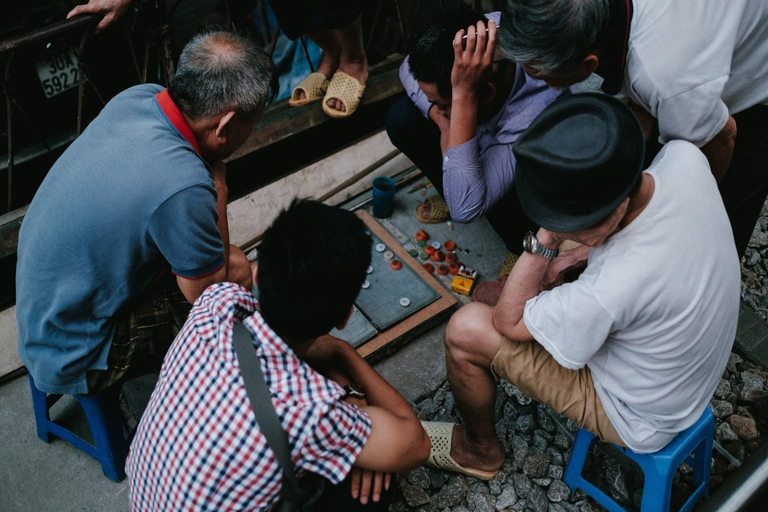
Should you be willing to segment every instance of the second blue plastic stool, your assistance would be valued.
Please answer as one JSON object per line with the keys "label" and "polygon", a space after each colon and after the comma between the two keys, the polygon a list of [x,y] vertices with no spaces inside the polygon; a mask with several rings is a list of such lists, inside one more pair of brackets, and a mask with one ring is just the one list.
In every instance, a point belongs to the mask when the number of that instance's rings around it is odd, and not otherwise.
{"label": "second blue plastic stool", "polygon": [[[670,507],[672,481],[676,470],[682,462],[687,462],[694,470],[693,477],[694,491],[679,511],[684,512],[690,511],[700,498],[707,495],[709,483],[715,422],[708,405],[701,418],[692,426],[677,435],[668,445],[658,452],[649,454],[638,454],[627,448],[615,447],[635,461],[642,468],[645,478],[641,512],[668,512]],[[585,429],[580,429],[575,440],[570,460],[566,469],[563,480],[573,492],[579,487],[601,505],[612,512],[624,512],[623,508],[604,492],[582,477],[582,470],[592,441],[595,435]]]}
{"label": "second blue plastic stool", "polygon": [[103,392],[90,395],[71,395],[78,401],[84,412],[94,440],[93,445],[50,419],[49,409],[62,395],[45,393],[36,387],[34,380],[30,373],[29,378],[38,436],[48,444],[52,435],[68,442],[99,461],[105,476],[117,482],[125,478],[125,462],[128,452],[129,442],[124,438],[122,415],[119,403],[120,386],[115,386]]}

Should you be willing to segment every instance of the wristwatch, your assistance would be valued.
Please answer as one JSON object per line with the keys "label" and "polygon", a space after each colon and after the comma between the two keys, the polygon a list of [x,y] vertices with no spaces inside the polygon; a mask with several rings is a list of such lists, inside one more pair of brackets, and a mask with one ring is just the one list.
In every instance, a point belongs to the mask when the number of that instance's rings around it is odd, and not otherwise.
{"label": "wristwatch", "polygon": [[557,257],[559,250],[557,249],[551,249],[539,243],[535,235],[532,231],[528,231],[523,240],[523,247],[525,251],[534,254],[544,257],[546,259],[551,260]]}
{"label": "wristwatch", "polygon": [[352,398],[363,400],[366,399],[366,395],[362,388],[358,384],[354,383],[349,383],[342,388],[346,391],[346,396]]}

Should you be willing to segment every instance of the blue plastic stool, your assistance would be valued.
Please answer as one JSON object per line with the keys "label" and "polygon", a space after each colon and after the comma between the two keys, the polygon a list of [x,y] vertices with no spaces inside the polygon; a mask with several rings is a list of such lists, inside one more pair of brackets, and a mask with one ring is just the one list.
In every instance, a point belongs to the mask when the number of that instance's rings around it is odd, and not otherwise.
{"label": "blue plastic stool", "polygon": [[[709,483],[715,422],[708,406],[700,419],[692,426],[677,435],[668,445],[658,452],[649,454],[638,454],[627,448],[615,447],[636,462],[644,472],[645,478],[641,512],[668,512],[670,506],[672,482],[676,470],[682,462],[686,462],[694,468],[693,477],[695,488],[692,494],[679,510],[683,512],[690,511],[700,498],[707,495]],[[591,442],[595,435],[585,429],[580,429],[575,440],[570,460],[566,469],[563,480],[573,492],[579,487],[601,505],[611,512],[626,512],[613,499],[594,485],[583,478],[581,474]]]}
{"label": "blue plastic stool", "polygon": [[66,441],[101,462],[104,475],[114,481],[118,482],[125,478],[125,464],[129,443],[124,437],[122,417],[119,402],[120,386],[115,386],[103,392],[91,395],[73,395],[83,409],[94,440],[94,444],[89,443],[69,430],[50,420],[49,408],[63,395],[57,394],[48,394],[38,389],[31,374],[29,378],[38,436],[48,444],[51,435]]}

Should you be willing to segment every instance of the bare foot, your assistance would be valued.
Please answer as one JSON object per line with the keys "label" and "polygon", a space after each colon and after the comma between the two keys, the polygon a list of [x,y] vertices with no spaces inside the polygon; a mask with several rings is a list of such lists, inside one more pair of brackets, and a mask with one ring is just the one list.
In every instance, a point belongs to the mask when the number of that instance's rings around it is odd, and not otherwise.
{"label": "bare foot", "polygon": [[[342,71],[356,79],[361,85],[365,85],[368,76],[367,63],[367,59],[364,53],[363,53],[354,57],[350,57],[342,55],[341,59],[338,65],[338,70]],[[346,111],[346,108],[342,101],[337,99],[328,99],[327,104],[330,108],[344,112]]]}
{"label": "bare foot", "polygon": [[495,436],[482,444],[470,442],[467,438],[465,429],[463,425],[458,425],[453,428],[452,437],[451,457],[461,466],[468,468],[491,472],[499,469],[502,465],[504,461],[504,454],[500,444]]}
{"label": "bare foot", "polygon": [[[323,73],[329,80],[331,77],[339,67],[339,59],[338,55],[332,55],[327,52],[323,51],[320,63],[316,72]],[[306,98],[305,91],[299,90],[298,99],[302,100]]]}

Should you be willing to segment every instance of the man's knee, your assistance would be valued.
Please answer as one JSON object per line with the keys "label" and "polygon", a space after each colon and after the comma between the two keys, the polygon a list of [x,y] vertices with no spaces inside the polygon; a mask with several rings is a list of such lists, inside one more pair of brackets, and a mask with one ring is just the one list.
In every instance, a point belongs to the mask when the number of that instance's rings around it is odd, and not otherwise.
{"label": "man's knee", "polygon": [[483,304],[473,302],[464,306],[451,317],[445,332],[444,340],[446,352],[449,357],[458,357],[463,356],[468,357],[475,362],[491,363],[501,344],[503,337],[493,326],[493,308]]}
{"label": "man's knee", "polygon": [[411,136],[410,132],[413,128],[414,109],[420,117],[421,115],[407,96],[402,98],[390,107],[387,113],[386,122],[386,130],[390,140],[395,147],[402,150]]}
{"label": "man's knee", "polygon": [[242,250],[232,244],[230,247],[228,281],[236,283],[250,290],[252,287],[252,280],[250,263]]}

